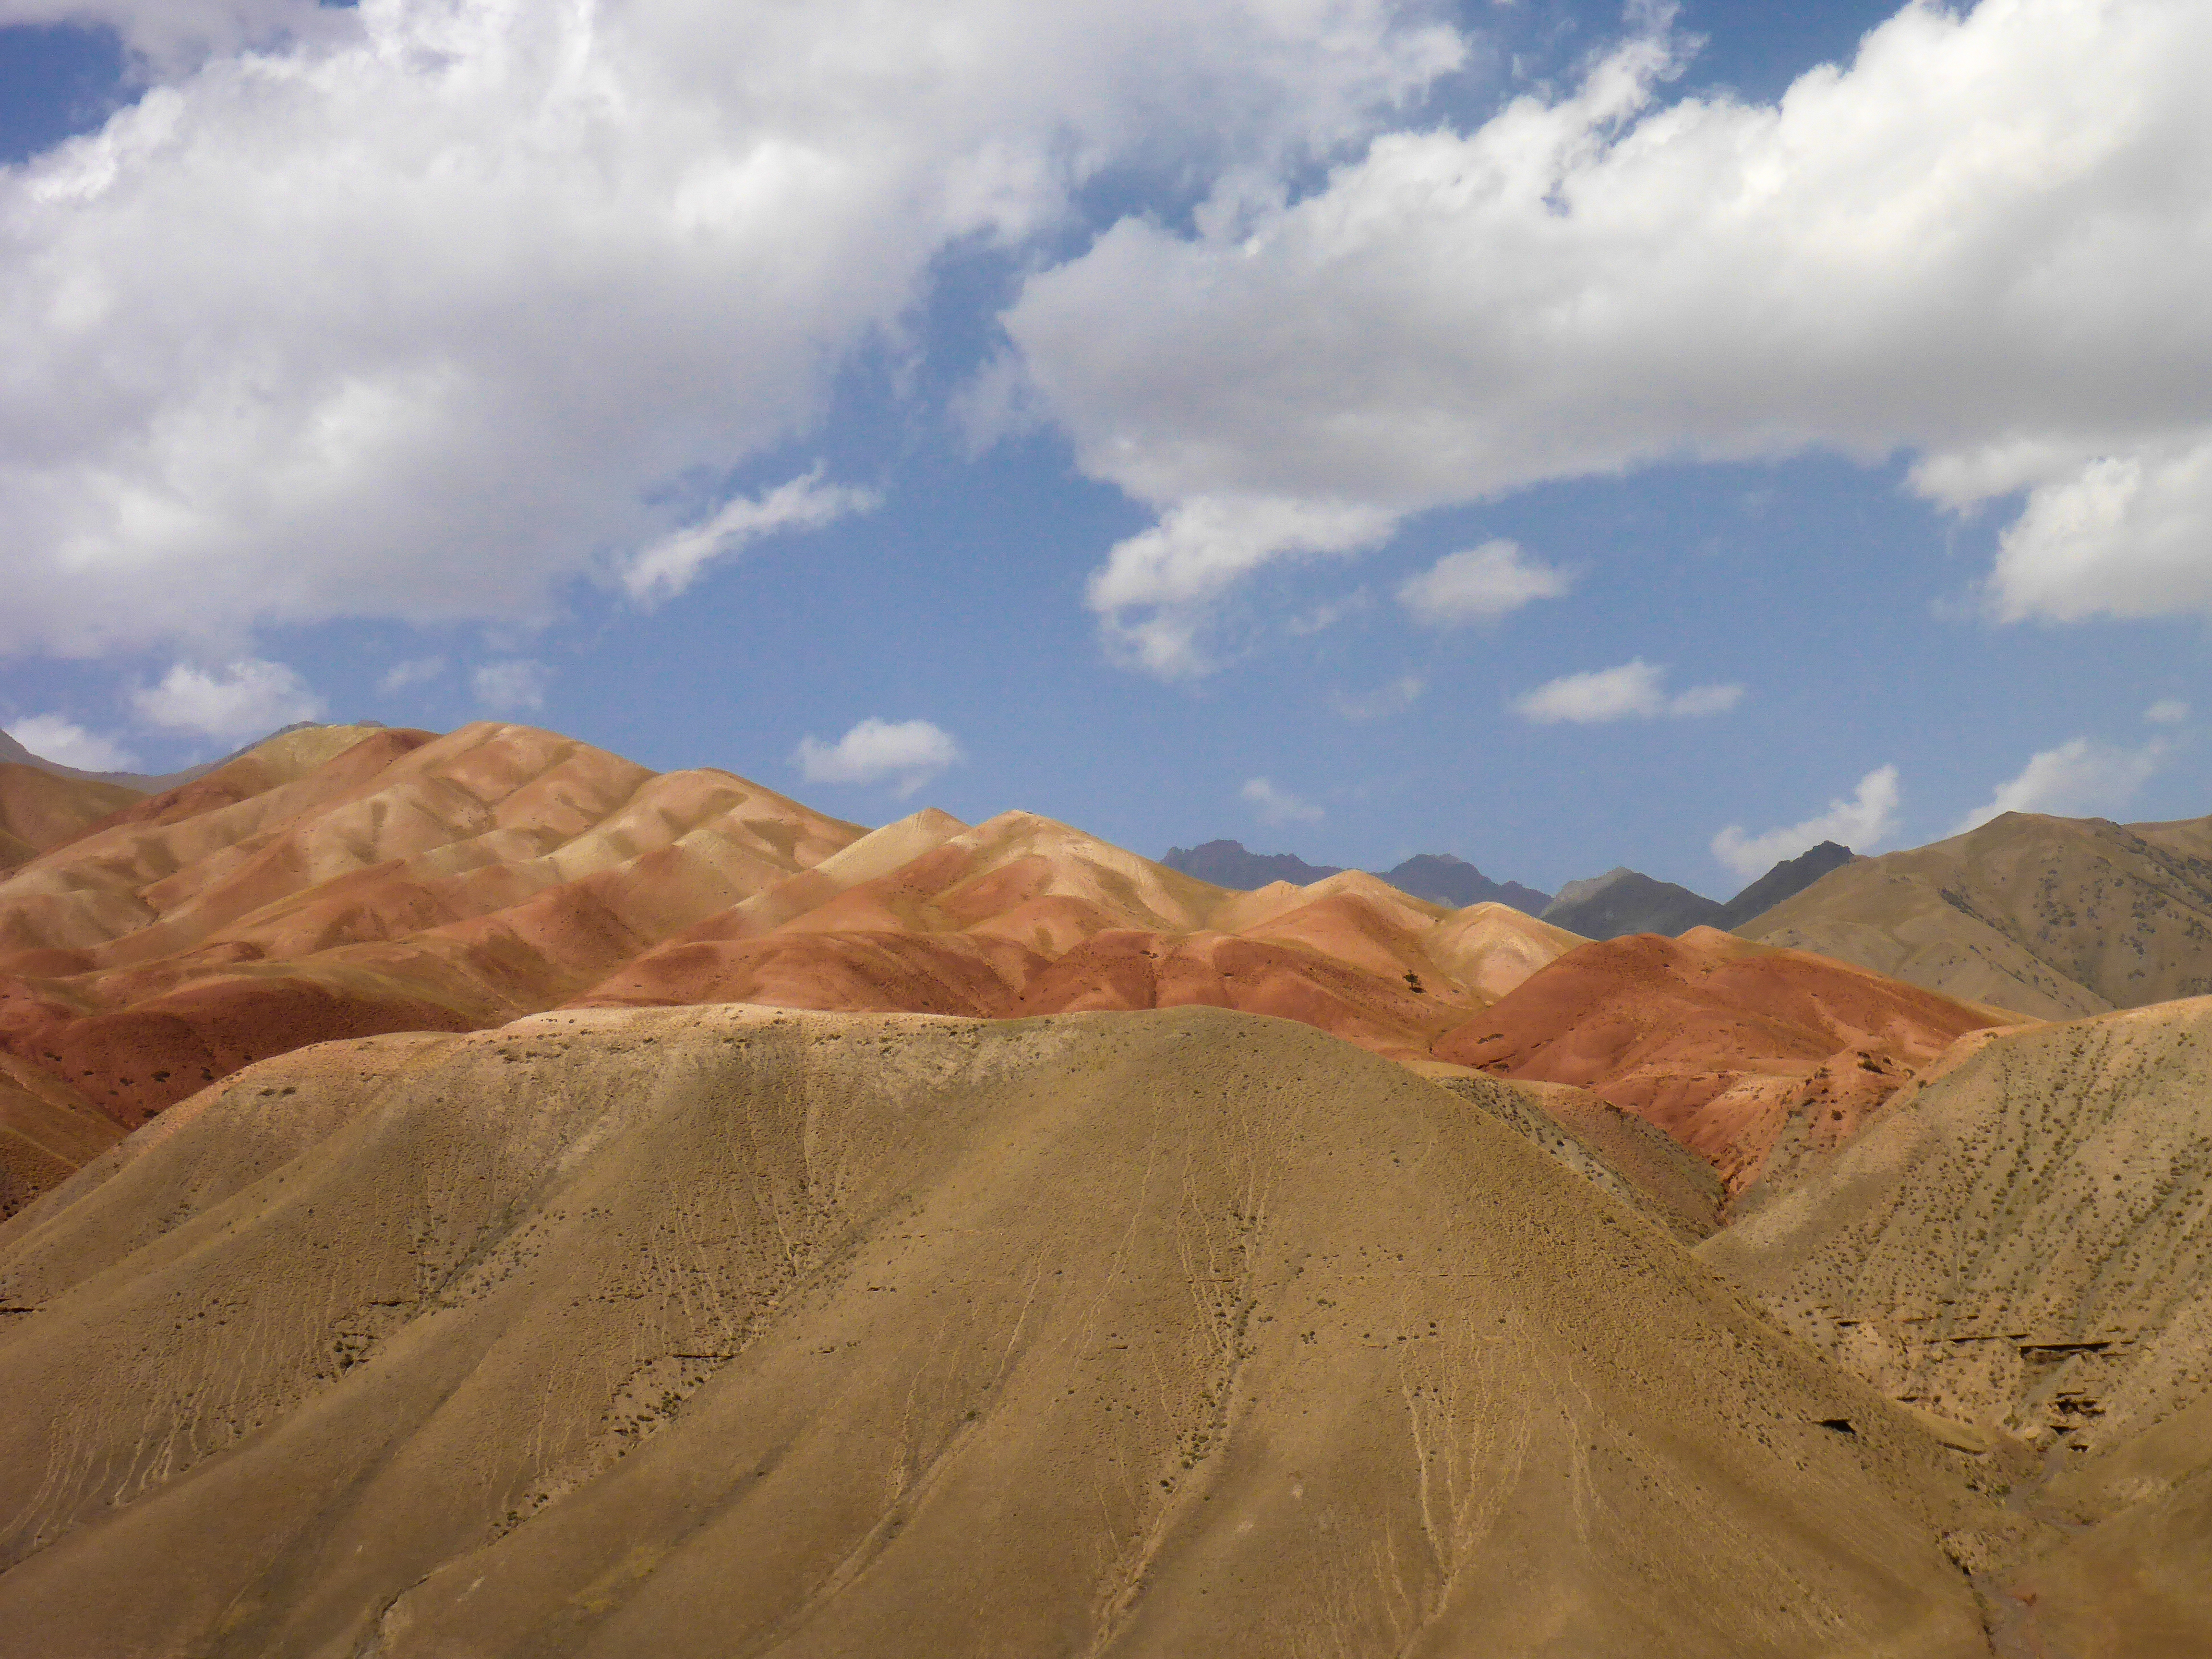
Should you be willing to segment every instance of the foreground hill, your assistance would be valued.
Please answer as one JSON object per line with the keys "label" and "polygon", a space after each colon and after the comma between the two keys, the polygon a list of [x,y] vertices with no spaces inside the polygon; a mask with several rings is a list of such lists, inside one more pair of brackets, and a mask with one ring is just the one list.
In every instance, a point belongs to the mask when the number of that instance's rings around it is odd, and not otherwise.
{"label": "foreground hill", "polygon": [[1809,1655],[1981,1659],[1990,1649],[1960,1559],[1994,1559],[2043,1537],[1977,1494],[1981,1466],[1771,1325],[1685,1251],[1457,1097],[1315,1030],[1213,1009],[996,1023],[707,1008],[551,1013],[480,1035],[384,1036],[267,1061],[176,1109],[0,1231],[1,1632],[39,1655],[894,1656],[920,1653]]}
{"label": "foreground hill", "polygon": [[659,774],[553,732],[487,722],[447,735],[380,728],[314,727],[282,735],[183,787],[128,801],[0,880],[0,1050],[19,1071],[0,1107],[0,1214],[68,1164],[58,1149],[106,1144],[94,1113],[126,1129],[241,1066],[315,1042],[396,1031],[479,1029],[568,1002],[760,1001],[793,1006],[988,1015],[1209,1004],[1291,1016],[1403,1059],[1579,940],[1501,905],[1448,910],[1358,873],[1240,894],[1207,885],[1030,813],[1008,813],[974,829],[933,811],[871,833],[717,769]]}
{"label": "foreground hill", "polygon": [[1712,1162],[1733,1190],[1753,1180],[1786,1125],[1797,1121],[1818,1146],[1840,1145],[1893,1093],[1966,1032],[2009,1020],[2002,1011],[1969,1006],[1871,972],[1803,952],[1759,947],[1712,929],[1693,929],[1677,940],[1648,933],[1584,945],[1555,960],[1433,1046],[1436,1058],[1517,1079],[1577,1085],[1652,1122]]}
{"label": "foreground hill", "polygon": [[2037,1018],[2061,1018],[2212,992],[2212,818],[2133,825],[2008,812],[1961,836],[1845,866],[1738,929],[1747,937],[1837,957],[1955,997],[1997,1004]]}

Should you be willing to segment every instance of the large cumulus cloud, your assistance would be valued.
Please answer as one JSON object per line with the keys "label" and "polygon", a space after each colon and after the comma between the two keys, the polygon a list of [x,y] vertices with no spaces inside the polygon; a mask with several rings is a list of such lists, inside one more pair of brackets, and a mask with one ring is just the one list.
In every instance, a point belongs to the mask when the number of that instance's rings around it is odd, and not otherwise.
{"label": "large cumulus cloud", "polygon": [[[1777,457],[1820,446],[1865,459],[1910,454],[1915,489],[1951,509],[2020,498],[1986,586],[1990,610],[2006,619],[2212,610],[2212,10],[2191,0],[1985,0],[1964,13],[1912,3],[1866,38],[1853,64],[1808,72],[1771,106],[1668,94],[1680,53],[1664,21],[1620,46],[1570,95],[1522,97],[1476,130],[1390,132],[1304,198],[1226,190],[1188,234],[1150,218],[1126,218],[1080,258],[1034,276],[1006,319],[1036,388],[1075,438],[1085,466],[1184,526],[1190,501],[1260,503],[1265,523],[1213,525],[1243,570],[1260,565],[1267,524],[1296,523],[1299,509],[1398,514],[1671,459]],[[1206,597],[1144,579],[1156,550],[1144,536],[1115,550],[1091,592],[1112,633],[1192,637]]]}
{"label": "large cumulus cloud", "polygon": [[1342,143],[1459,58],[1461,40],[1418,5],[1384,0],[943,0],[925,6],[881,0],[366,0],[356,12],[222,0],[1,0],[0,19],[106,21],[143,49],[160,82],[103,129],[0,177],[0,652],[101,652],[186,634],[220,649],[263,624],[365,614],[417,621],[527,615],[558,584],[712,519],[731,472],[820,420],[832,373],[859,345],[896,331],[942,251],[963,240],[1016,244],[1060,219],[1072,188],[1111,164],[1267,172]]}

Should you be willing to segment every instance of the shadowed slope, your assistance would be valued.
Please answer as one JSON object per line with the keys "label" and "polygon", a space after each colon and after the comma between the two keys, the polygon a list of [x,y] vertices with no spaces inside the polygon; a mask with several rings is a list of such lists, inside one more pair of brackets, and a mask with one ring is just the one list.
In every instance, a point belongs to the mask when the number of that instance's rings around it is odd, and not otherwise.
{"label": "shadowed slope", "polygon": [[1802,1655],[1984,1656],[1987,1649],[1968,1589],[1942,1549],[1998,1549],[2007,1524],[1903,1415],[1771,1328],[1671,1242],[1449,1093],[1307,1029],[1215,1011],[983,1024],[714,1008],[547,1014],[479,1036],[337,1044],[258,1066],[173,1112],[0,1231],[1,1346],[1,1629],[52,1659],[144,1654],[903,1656],[921,1653]]}
{"label": "shadowed slope", "polygon": [[2133,825],[2008,812],[1968,833],[1920,848],[1855,861],[1739,928],[1745,937],[1821,953],[1951,995],[2016,1009],[2031,1017],[2062,1018],[2212,992],[2212,819]]}
{"label": "shadowed slope", "polygon": [[1651,1121],[1711,1161],[1734,1190],[1753,1177],[1787,1122],[1803,1119],[1820,1145],[1839,1144],[1886,1097],[1965,1031],[1996,1024],[2002,1016],[1806,953],[1762,949],[1703,927],[1674,940],[1648,933],[1586,945],[1560,957],[1434,1045],[1435,1058],[1521,1079],[1578,1085]]}
{"label": "shadowed slope", "polygon": [[122,1129],[49,1072],[0,1052],[0,1219],[10,1215],[40,1193],[57,1184],[124,1137]]}
{"label": "shadowed slope", "polygon": [[136,791],[97,781],[62,777],[30,765],[0,762],[0,873],[80,833],[87,826],[140,799]]}

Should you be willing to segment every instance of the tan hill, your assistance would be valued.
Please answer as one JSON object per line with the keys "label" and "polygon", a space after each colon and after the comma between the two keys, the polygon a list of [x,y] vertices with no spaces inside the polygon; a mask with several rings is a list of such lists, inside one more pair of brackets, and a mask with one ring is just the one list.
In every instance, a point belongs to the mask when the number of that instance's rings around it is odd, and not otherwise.
{"label": "tan hill", "polygon": [[2212,999],[2197,999],[2066,1023],[1971,1036],[1846,1149],[1806,1160],[1746,1200],[1747,1213],[1698,1249],[1784,1322],[1893,1397],[2051,1448],[2050,1485],[2016,1492],[2014,1502],[2076,1529],[2073,1540],[2004,1578],[2042,1652],[2109,1656],[2212,1652]]}
{"label": "tan hill", "polygon": [[1725,1189],[1709,1164],[1649,1121],[1583,1089],[1553,1084],[1508,1080],[1444,1062],[1413,1062],[1412,1070],[1479,1106],[1571,1170],[1660,1225],[1687,1246],[1711,1235],[1718,1225]]}
{"label": "tan hill", "polygon": [[1310,1029],[1212,1009],[992,1023],[709,1008],[548,1013],[477,1036],[368,1038],[263,1063],[174,1110],[0,1229],[0,1632],[39,1655],[718,1656],[1479,1654],[1972,1656],[1990,1651],[1975,1598],[1957,1565],[2042,1541],[1972,1488],[2002,1468],[1942,1448],[1907,1414],[1773,1328],[1686,1251],[1456,1096]]}
{"label": "tan hill", "polygon": [[1834,957],[1960,999],[1993,1003],[2035,1018],[2059,1018],[2212,993],[2212,818],[2133,825],[2008,812],[1965,835],[1920,848],[1855,861],[1736,929],[1745,937]]}
{"label": "tan hill", "polygon": [[2204,1088],[2212,1048],[2212,998],[1969,1037],[1846,1147],[1779,1175],[1772,1191],[1748,1194],[1741,1219],[1705,1248],[1717,1263],[1803,1333],[1893,1393],[1950,1416],[2093,1448],[2140,1432],[2212,1385],[2212,1096]]}
{"label": "tan hill", "polygon": [[64,777],[29,765],[0,762],[0,874],[81,832],[85,827],[139,799],[137,792],[110,784]]}
{"label": "tan hill", "polygon": [[1801,952],[1755,946],[1711,928],[1694,928],[1676,940],[1648,933],[1584,945],[1550,963],[1481,1014],[1436,1042],[1435,1058],[1517,1079],[1577,1085],[1650,1121],[1711,1161],[1733,1190],[1753,1179],[1787,1124],[1803,1123],[1817,1145],[1840,1145],[1879,1104],[1964,1033],[2008,1018],[1997,1011],[1974,1008],[1847,964]]}
{"label": "tan hill", "polygon": [[242,1066],[315,1042],[396,1031],[478,1029],[576,999],[636,1004],[744,1000],[791,1006],[990,1015],[1205,1003],[1290,1015],[1401,1058],[1424,1057],[1431,1039],[1577,940],[1499,906],[1449,912],[1359,875],[1243,895],[1213,888],[1031,814],[1010,813],[974,829],[933,811],[869,834],[723,771],[659,774],[552,732],[487,722],[453,733],[317,726],[283,734],[185,785],[129,802],[0,881],[0,1052],[126,1128]]}

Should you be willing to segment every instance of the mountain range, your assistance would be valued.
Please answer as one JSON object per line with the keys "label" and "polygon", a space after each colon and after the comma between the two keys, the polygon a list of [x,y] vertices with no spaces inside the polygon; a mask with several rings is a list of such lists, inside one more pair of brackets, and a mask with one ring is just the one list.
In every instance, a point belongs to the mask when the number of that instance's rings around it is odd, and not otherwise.
{"label": "mountain range", "polygon": [[[1357,871],[1235,890],[1018,811],[970,825],[930,809],[871,831],[713,768],[659,775],[554,732],[488,722],[447,734],[362,726],[295,730],[166,791],[21,799],[22,860],[0,879],[0,1650],[57,1655],[882,1655],[953,1652],[1976,1656],[2201,1653],[2212,1644],[2212,1058],[2196,863],[2212,823],[2127,826],[2012,815],[1935,847],[1869,860],[1822,848],[1747,890],[1747,925],[1589,939],[1500,902],[1438,903]],[[2033,989],[2131,1008],[2027,1009]]]}
{"label": "mountain range", "polygon": [[[1549,896],[1515,882],[1493,882],[1473,865],[1451,854],[1419,854],[1378,874],[1389,884],[1413,896],[1455,908],[1482,902],[1503,903],[1533,915],[1540,913],[1550,900]],[[1238,841],[1213,840],[1189,848],[1170,848],[1160,863],[1219,887],[1251,890],[1279,881],[1306,886],[1347,872],[1343,867],[1312,865],[1291,854],[1261,854],[1249,852]]]}

